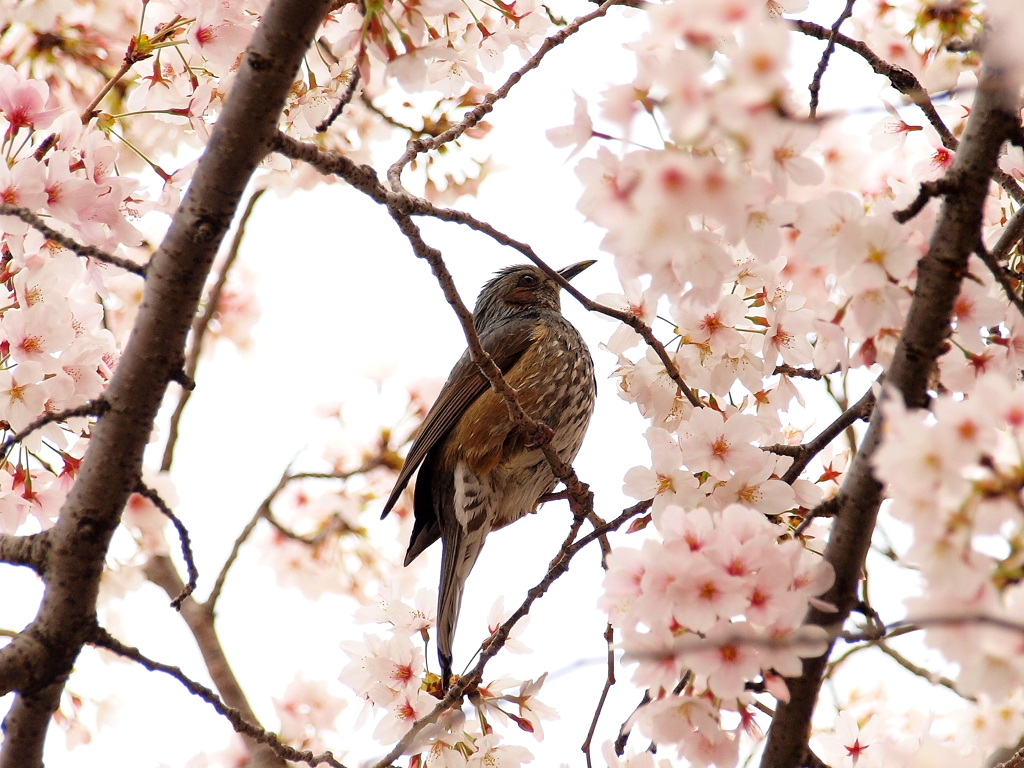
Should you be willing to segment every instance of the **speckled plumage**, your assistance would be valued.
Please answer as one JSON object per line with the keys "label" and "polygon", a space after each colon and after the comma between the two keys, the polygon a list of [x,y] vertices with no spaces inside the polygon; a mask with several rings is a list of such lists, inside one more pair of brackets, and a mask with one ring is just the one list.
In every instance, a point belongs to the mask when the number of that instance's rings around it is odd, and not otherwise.
{"label": "speckled plumage", "polygon": [[[440,537],[444,546],[437,615],[439,656],[445,689],[450,681],[453,639],[465,581],[477,560],[488,532],[508,525],[536,508],[538,498],[553,490],[557,482],[540,449],[526,447],[522,431],[511,421],[504,398],[492,390],[467,353],[458,361],[423,424],[383,512],[386,516],[419,466],[414,498],[415,524],[406,558],[407,565]],[[558,284],[533,265],[519,265],[502,270],[480,290],[473,316],[484,349],[492,356],[510,385],[518,390],[520,404],[531,417],[544,421],[554,431],[552,446],[564,460],[571,463],[580,448],[592,414],[596,389],[592,358],[579,332],[561,315]],[[593,262],[581,262],[560,271],[569,280]]]}

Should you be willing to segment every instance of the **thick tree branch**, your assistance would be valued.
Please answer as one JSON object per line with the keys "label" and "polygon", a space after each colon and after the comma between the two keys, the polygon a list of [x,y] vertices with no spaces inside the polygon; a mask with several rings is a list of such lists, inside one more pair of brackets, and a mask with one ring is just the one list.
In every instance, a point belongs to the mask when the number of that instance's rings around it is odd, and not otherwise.
{"label": "thick tree branch", "polygon": [[[977,95],[960,147],[946,177],[952,190],[945,196],[927,254],[918,265],[918,280],[907,320],[886,376],[886,385],[901,395],[909,408],[926,407],[928,379],[949,335],[953,305],[970,256],[979,241],[984,205],[1003,142],[1019,129],[1018,85],[1007,74],[987,66],[982,74]],[[861,447],[850,467],[837,499],[839,512],[832,526],[824,556],[836,572],[835,584],[821,598],[839,609],[833,614],[811,609],[806,622],[826,628],[834,637],[856,602],[857,586],[881,501],[881,488],[871,473],[871,459],[881,440],[883,409],[875,408]],[[802,677],[788,682],[792,700],[779,703],[762,759],[762,768],[796,768],[805,755],[816,700],[829,653],[804,661]]]}
{"label": "thick tree branch", "polygon": [[[110,408],[95,428],[76,481],[49,536],[52,543],[45,574],[46,588],[36,619],[2,651],[21,652],[21,657],[0,656],[0,686],[36,692],[23,704],[19,693],[10,714],[29,711],[38,722],[20,724],[16,738],[8,731],[0,761],[42,750],[40,742],[60,692],[37,707],[39,692],[62,685],[96,624],[96,604],[105,556],[122,511],[141,476],[143,456],[168,383],[179,374],[186,338],[217,248],[229,226],[248,181],[269,148],[282,109],[300,63],[329,5],[329,1],[271,0],[244,56],[231,90],[187,192],[163,242],[147,266],[143,300],[132,333],[104,397]],[[20,762],[20,768],[37,768],[39,760]]]}
{"label": "thick tree branch", "polygon": [[24,768],[28,766],[41,766],[46,730],[52,714],[59,706],[65,680],[58,680],[38,690],[22,693],[18,695],[3,722],[3,749],[0,753],[0,768]]}
{"label": "thick tree branch", "polygon": [[28,535],[0,534],[0,561],[13,565],[29,567],[41,574],[46,566],[46,558],[49,544],[47,531]]}

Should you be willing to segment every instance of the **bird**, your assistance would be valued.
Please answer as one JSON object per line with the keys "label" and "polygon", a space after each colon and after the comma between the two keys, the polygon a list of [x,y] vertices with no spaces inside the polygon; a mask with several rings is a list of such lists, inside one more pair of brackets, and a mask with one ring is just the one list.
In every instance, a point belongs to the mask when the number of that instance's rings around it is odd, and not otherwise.
{"label": "bird", "polygon": [[[489,385],[467,350],[453,368],[413,442],[380,518],[387,517],[418,468],[414,492],[414,524],[404,564],[408,565],[437,540],[442,540],[442,561],[437,608],[437,648],[443,691],[449,690],[452,674],[452,647],[466,581],[479,556],[488,533],[501,528],[536,510],[541,497],[552,492],[558,481],[540,447],[531,446],[524,430],[511,419],[505,399]],[[473,321],[483,347],[518,394],[520,405],[531,418],[542,421],[553,431],[550,445],[565,463],[573,461],[581,446],[594,409],[596,382],[592,357],[579,331],[560,312],[560,285],[541,269],[528,263],[504,268],[482,287],[474,308]],[[583,260],[558,271],[568,281],[596,262]]]}

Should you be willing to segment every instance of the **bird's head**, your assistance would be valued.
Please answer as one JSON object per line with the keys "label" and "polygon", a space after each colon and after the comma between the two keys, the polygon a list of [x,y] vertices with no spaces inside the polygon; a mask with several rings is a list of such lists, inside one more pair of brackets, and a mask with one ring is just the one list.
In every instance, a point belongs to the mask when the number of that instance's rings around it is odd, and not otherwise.
{"label": "bird's head", "polygon": [[[515,314],[524,308],[544,307],[560,311],[559,295],[561,287],[558,283],[539,268],[530,264],[510,266],[502,270],[483,287],[478,297],[474,312],[474,321],[478,328],[486,328],[491,322]],[[559,270],[559,274],[568,281],[596,262],[582,261]]]}

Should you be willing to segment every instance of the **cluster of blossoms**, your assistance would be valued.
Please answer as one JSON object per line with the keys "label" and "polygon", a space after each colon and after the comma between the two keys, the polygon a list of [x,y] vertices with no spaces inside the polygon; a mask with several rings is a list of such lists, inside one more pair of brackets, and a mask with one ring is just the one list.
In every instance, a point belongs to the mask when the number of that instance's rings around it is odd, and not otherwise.
{"label": "cluster of blossoms", "polygon": [[[933,124],[911,125],[892,104],[871,133],[875,157],[834,123],[806,121],[788,76],[792,28],[782,16],[808,4],[739,0],[716,4],[677,0],[648,9],[649,29],[634,45],[638,73],[634,81],[609,87],[600,100],[601,135],[624,138],[618,153],[604,145],[578,163],[582,213],[606,232],[601,247],[613,254],[624,291],[598,300],[636,315],[658,330],[656,318],[668,316],[675,330],[668,355],[701,404],[683,394],[653,349],[631,355],[641,337],[623,324],[605,345],[619,360],[620,394],[650,420],[651,463],[626,472],[624,492],[637,499],[652,499],[653,537],[638,550],[616,550],[602,603],[622,632],[622,646],[638,663],[635,680],[655,698],[636,718],[654,742],[674,744],[693,764],[735,765],[750,696],[744,683],[762,678],[765,690],[785,699],[774,674],[799,674],[799,650],[759,645],[756,639],[795,630],[809,601],[828,586],[828,576],[803,542],[783,535],[842,481],[843,460],[822,454],[800,478],[782,480],[792,461],[772,444],[800,444],[806,428],[789,415],[810,391],[796,378],[805,373],[845,389],[848,373],[859,368],[861,387],[888,365],[903,326],[937,211],[932,203],[904,224],[892,215],[913,201],[921,183],[943,175],[954,155]],[[1021,318],[981,261],[975,258],[954,309],[955,332],[936,373],[942,388],[968,397],[941,397],[927,415],[887,406],[892,423],[875,467],[894,501],[892,514],[914,526],[915,542],[906,558],[923,569],[925,595],[907,603],[914,614],[948,612],[1009,618],[1018,614],[1021,459],[1016,438]],[[922,2],[865,8],[852,22],[879,56],[915,74],[928,90],[954,93],[938,110],[950,136],[960,136],[977,84],[979,57],[947,48],[951,40],[971,40],[983,26],[985,10],[971,3]],[[927,639],[960,665],[959,689],[999,699],[1021,690],[1020,634],[987,626],[930,628]],[[577,95],[573,125],[548,131],[552,142],[581,152],[595,133],[588,102]],[[985,241],[991,248],[1016,207],[994,184],[985,216]],[[1009,176],[1023,177],[1020,151],[1011,150],[1000,162]],[[635,149],[651,125],[656,122],[659,149]],[[725,728],[722,708],[741,712],[734,731]],[[1017,15],[1021,12],[997,2],[992,11]]]}
{"label": "cluster of blossoms", "polygon": [[1024,662],[1020,632],[970,621],[979,616],[1019,623],[1024,597],[1020,552],[1024,518],[1021,489],[1024,484],[1024,389],[1009,382],[1002,373],[987,373],[978,380],[969,398],[957,399],[945,394],[936,399],[929,411],[908,409],[896,398],[886,400],[886,439],[875,457],[875,474],[885,485],[892,516],[911,527],[914,541],[901,556],[917,568],[924,585],[920,595],[906,599],[909,615],[925,623],[925,640],[959,668],[955,678],[957,689],[966,695],[985,695],[998,702],[1021,691],[1024,686]]}
{"label": "cluster of blossoms", "polygon": [[[427,670],[423,648],[435,623],[436,591],[420,590],[412,601],[403,600],[400,588],[395,587],[381,595],[377,603],[357,613],[357,619],[389,625],[388,637],[368,633],[361,640],[342,645],[352,660],[342,671],[340,679],[365,701],[364,715],[383,709],[384,715],[375,728],[372,736],[386,746],[398,741],[416,721],[430,713],[441,700],[440,676]],[[473,768],[498,765],[514,768],[534,758],[526,748],[506,743],[496,727],[507,727],[511,722],[540,741],[544,736],[542,721],[557,719],[557,713],[536,698],[544,682],[544,676],[535,681],[505,677],[473,687],[467,697],[475,713],[470,717],[461,709],[448,710],[435,722],[421,731],[407,748],[412,768],[425,764],[458,768]],[[507,618],[499,598],[487,621],[492,635]],[[526,627],[524,621],[518,622],[504,648],[517,653],[528,650],[514,637]]]}
{"label": "cluster of blossoms", "polygon": [[[801,657],[821,655],[828,639],[821,628],[800,628],[810,600],[824,592],[832,583],[832,568],[798,540],[785,537],[786,527],[769,522],[763,513],[746,506],[731,505],[719,512],[668,506],[653,515],[658,537],[649,539],[638,549],[619,547],[610,555],[601,604],[618,630],[628,654],[638,661],[632,681],[648,691],[654,702],[638,713],[639,729],[657,744],[676,744],[680,755],[694,765],[733,766],[738,758],[739,734],[755,725],[749,707],[755,700],[746,683],[758,680],[779,699],[789,699],[782,676],[800,676]],[[733,731],[722,724],[722,708],[740,713]],[[674,692],[681,680],[686,684]]]}

